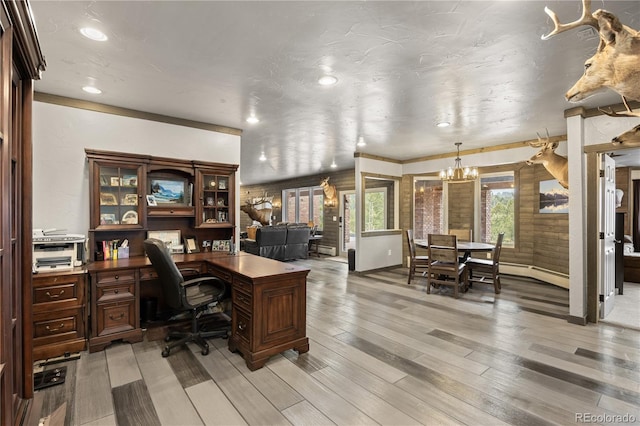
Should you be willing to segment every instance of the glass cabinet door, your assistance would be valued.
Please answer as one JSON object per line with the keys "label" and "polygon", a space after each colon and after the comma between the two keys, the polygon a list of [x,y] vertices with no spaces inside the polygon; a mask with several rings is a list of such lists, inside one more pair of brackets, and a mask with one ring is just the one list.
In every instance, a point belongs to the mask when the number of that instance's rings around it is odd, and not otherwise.
{"label": "glass cabinet door", "polygon": [[232,187],[233,183],[230,175],[223,175],[204,171],[200,171],[198,182],[201,193],[199,209],[197,213],[197,218],[200,226],[222,227],[233,225],[232,195]]}
{"label": "glass cabinet door", "polygon": [[142,227],[142,207],[140,191],[140,180],[139,167],[134,167],[100,166],[98,174],[99,183],[98,208],[97,226],[94,228],[128,227]]}

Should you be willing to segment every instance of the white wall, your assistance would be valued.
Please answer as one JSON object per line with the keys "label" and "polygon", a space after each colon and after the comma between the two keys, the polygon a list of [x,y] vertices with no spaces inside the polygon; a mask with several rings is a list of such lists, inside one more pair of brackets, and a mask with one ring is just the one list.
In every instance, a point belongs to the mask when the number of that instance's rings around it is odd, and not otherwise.
{"label": "white wall", "polygon": [[[65,228],[68,233],[87,234],[89,227],[89,189],[88,168],[84,148],[194,160],[234,164],[240,164],[241,137],[237,136],[175,125],[90,111],[40,102],[34,102],[33,121],[33,228]],[[237,200],[235,224],[239,224],[239,200]],[[236,193],[239,193],[239,179],[236,179]]]}

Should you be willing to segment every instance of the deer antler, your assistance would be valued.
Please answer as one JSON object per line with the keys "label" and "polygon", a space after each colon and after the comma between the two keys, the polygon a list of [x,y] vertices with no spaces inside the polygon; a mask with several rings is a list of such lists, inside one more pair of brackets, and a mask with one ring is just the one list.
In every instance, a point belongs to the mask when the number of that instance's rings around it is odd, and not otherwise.
{"label": "deer antler", "polygon": [[549,142],[550,137],[547,127],[546,130],[546,138],[544,141],[537,131],[536,134],[538,138],[538,142],[528,142],[531,147],[537,148],[541,147],[545,145]]}
{"label": "deer antler", "polygon": [[547,35],[540,36],[542,40],[546,40],[553,36],[565,31],[585,25],[589,25],[599,30],[599,25],[597,19],[592,16],[591,10],[591,0],[583,0],[583,10],[581,18],[570,23],[565,24],[561,24],[556,14],[552,10],[547,7],[544,9],[547,14],[553,21],[555,25],[555,29]]}
{"label": "deer antler", "polygon": [[625,106],[627,112],[625,113],[621,113],[615,112],[612,108],[608,108],[608,110],[606,110],[602,108],[598,108],[598,110],[607,115],[613,117],[640,117],[640,111],[638,111],[634,112],[630,107],[625,97],[623,95],[622,99]]}

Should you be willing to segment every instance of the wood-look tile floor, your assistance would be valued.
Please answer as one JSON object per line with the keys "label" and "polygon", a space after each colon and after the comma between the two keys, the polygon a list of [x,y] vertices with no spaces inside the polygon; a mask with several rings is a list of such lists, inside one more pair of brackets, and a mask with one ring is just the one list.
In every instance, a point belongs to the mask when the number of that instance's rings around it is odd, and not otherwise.
{"label": "wood-look tile floor", "polygon": [[307,333],[310,339],[310,351],[302,356],[291,350],[273,357],[262,370],[249,371],[240,355],[228,352],[226,340],[212,339],[212,352],[204,357],[195,346],[161,357],[161,342],[147,341],[136,344],[115,344],[100,353],[82,353],[80,359],[69,362],[66,383],[36,392],[27,424],[37,424],[37,420],[67,401],[66,425],[353,425],[357,424],[534,425],[595,422],[600,424],[640,422],[640,331],[604,324],[580,326],[567,323],[569,291],[532,280],[504,276],[502,294],[494,296],[491,286],[476,284],[456,301],[451,295],[451,289],[426,294],[421,278],[406,286],[406,268],[361,275],[349,273],[346,264],[317,259],[298,262],[311,267],[307,288]]}

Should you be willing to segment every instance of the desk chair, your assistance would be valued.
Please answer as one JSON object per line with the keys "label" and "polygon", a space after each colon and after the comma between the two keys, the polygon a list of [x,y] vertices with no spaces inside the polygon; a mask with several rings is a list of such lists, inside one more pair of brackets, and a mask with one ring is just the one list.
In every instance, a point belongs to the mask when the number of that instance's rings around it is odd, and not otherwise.
{"label": "desk chair", "polygon": [[421,271],[426,274],[429,264],[429,260],[428,256],[416,256],[416,246],[412,229],[407,229],[406,232],[407,238],[410,257],[409,272],[407,284],[410,285],[412,280],[415,276],[416,271]]}
{"label": "desk chair", "polygon": [[[465,263],[469,271],[469,279],[470,283],[479,282],[493,284],[495,294],[499,294],[501,290],[501,285],[499,271],[499,260],[504,233],[500,233],[492,255],[492,259],[481,259],[471,257],[467,259]],[[482,275],[478,278],[472,277],[474,273],[479,273]]]}
{"label": "desk chair", "polygon": [[473,241],[472,234],[472,230],[470,229],[449,229],[448,234],[451,235],[455,235],[459,241],[469,242]]}
{"label": "desk chair", "polygon": [[210,276],[190,279],[186,281],[162,241],[155,239],[147,239],[143,242],[145,251],[157,273],[162,287],[165,302],[174,310],[191,312],[191,331],[170,331],[164,341],[169,342],[172,338],[177,340],[167,344],[162,352],[162,357],[167,357],[172,348],[190,342],[194,342],[200,346],[202,355],[207,355],[209,351],[209,346],[205,339],[211,337],[227,337],[230,326],[228,321],[221,327],[215,330],[204,331],[198,319],[202,311],[206,310],[209,304],[221,300],[225,293],[226,287],[225,283],[218,278]]}
{"label": "desk chair", "polygon": [[446,285],[453,286],[454,292],[454,297],[458,299],[460,288],[465,292],[468,288],[468,277],[466,265],[458,261],[457,239],[455,235],[448,235],[428,234],[428,252],[429,260],[427,288],[427,293],[430,293],[431,286]]}

